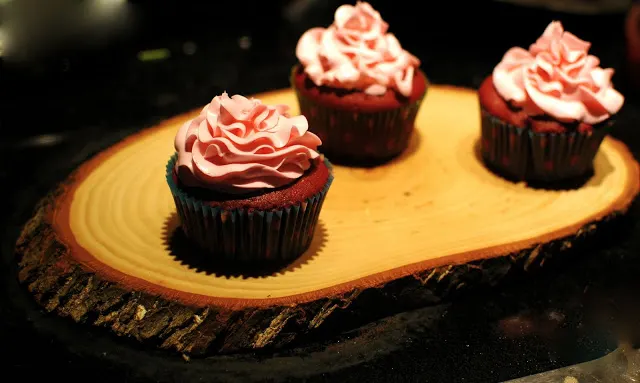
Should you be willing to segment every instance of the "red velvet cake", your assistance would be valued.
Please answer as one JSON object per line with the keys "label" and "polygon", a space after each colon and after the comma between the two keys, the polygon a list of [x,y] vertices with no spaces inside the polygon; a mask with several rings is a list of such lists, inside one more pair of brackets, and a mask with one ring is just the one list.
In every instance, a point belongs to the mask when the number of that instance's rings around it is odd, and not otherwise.
{"label": "red velvet cake", "polygon": [[370,95],[358,90],[354,89],[349,90],[327,86],[316,86],[304,71],[302,66],[298,65],[294,70],[293,78],[293,82],[296,89],[301,95],[313,101],[319,105],[353,112],[372,113],[389,110],[395,110],[401,108],[407,104],[417,102],[424,96],[427,86],[427,81],[423,73],[418,71],[414,74],[411,94],[407,97],[391,89],[387,89],[385,93],[381,95]]}
{"label": "red velvet cake", "polygon": [[308,122],[304,116],[289,116],[287,106],[281,105],[269,106],[256,99],[250,99],[237,95],[230,97],[225,92],[206,105],[198,116],[182,125],[175,138],[176,153],[168,163],[166,177],[173,196],[184,233],[195,244],[204,250],[203,255],[231,261],[256,263],[289,261],[301,255],[310,245],[325,196],[333,180],[330,163],[316,150],[322,143],[316,135],[308,131]]}
{"label": "red velvet cake", "polygon": [[599,60],[588,53],[590,44],[565,31],[559,22],[552,22],[537,41],[527,50],[517,47],[509,50],[490,76],[485,79],[478,92],[482,119],[481,144],[483,160],[488,167],[500,175],[517,181],[554,183],[582,178],[593,170],[593,161],[601,143],[613,123],[613,117],[622,106],[625,98],[612,87],[611,78],[614,70],[599,68]]}
{"label": "red velvet cake", "polygon": [[557,120],[550,116],[544,115],[528,115],[522,108],[509,104],[497,91],[493,83],[493,76],[489,75],[483,82],[480,87],[478,92],[481,106],[490,114],[516,127],[529,129],[535,133],[556,133],[579,132],[586,133],[593,130],[593,126],[582,121],[562,122]]}
{"label": "red velvet cake", "polygon": [[323,140],[322,150],[334,162],[349,165],[379,164],[398,155],[406,149],[412,134],[417,113],[428,86],[427,79],[419,69],[420,61],[403,48],[393,34],[387,32],[389,26],[367,2],[357,2],[355,6],[343,5],[336,10],[334,23],[327,28],[313,28],[305,32],[299,40],[296,50],[296,55],[300,63],[293,68],[290,81],[297,95],[301,111],[310,121],[310,129]]}
{"label": "red velvet cake", "polygon": [[322,192],[331,176],[331,172],[324,160],[317,161],[298,179],[291,184],[275,189],[264,189],[247,194],[237,195],[222,193],[203,188],[186,186],[181,183],[175,170],[172,173],[173,180],[179,188],[191,196],[199,199],[205,205],[226,210],[242,209],[249,211],[276,211],[303,203],[317,194]]}

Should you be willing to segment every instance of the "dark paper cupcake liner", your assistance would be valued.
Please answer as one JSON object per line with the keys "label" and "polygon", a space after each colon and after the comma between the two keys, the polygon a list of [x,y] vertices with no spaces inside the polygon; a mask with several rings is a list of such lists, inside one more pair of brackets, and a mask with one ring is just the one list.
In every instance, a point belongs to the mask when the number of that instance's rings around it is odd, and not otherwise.
{"label": "dark paper cupcake liner", "polygon": [[302,94],[294,85],[301,113],[306,117],[309,123],[309,129],[323,141],[319,150],[328,156],[334,162],[344,164],[361,164],[382,162],[397,156],[408,147],[414,128],[415,120],[421,104],[427,91],[417,100],[395,109],[373,112],[357,112],[325,106],[318,103]]}
{"label": "dark paper cupcake liner", "polygon": [[511,125],[493,116],[482,108],[481,139],[481,149],[483,160],[489,168],[506,178],[518,181],[541,182],[553,182],[569,180],[585,176],[593,170],[593,161],[601,143],[608,131],[610,125],[595,127],[591,132],[585,133],[578,132],[558,133],[538,133]]}
{"label": "dark paper cupcake liner", "polygon": [[[285,262],[295,259],[309,248],[326,194],[333,180],[331,172],[323,189],[313,196],[295,205],[280,209],[265,211],[260,210],[230,209],[209,206],[204,202],[191,196],[177,185],[172,175],[177,156],[175,153],[168,163],[166,169],[166,176],[177,210],[185,236],[208,254],[220,260],[235,262]],[[330,163],[325,159],[325,164],[331,169]]]}

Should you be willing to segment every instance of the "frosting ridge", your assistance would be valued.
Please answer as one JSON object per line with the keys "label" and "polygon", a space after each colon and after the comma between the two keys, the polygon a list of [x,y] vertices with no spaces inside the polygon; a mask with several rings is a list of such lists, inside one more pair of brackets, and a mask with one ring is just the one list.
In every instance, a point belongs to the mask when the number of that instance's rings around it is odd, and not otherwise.
{"label": "frosting ridge", "polygon": [[298,41],[296,49],[296,56],[303,66],[306,73],[317,86],[327,85],[338,88],[359,89],[370,95],[382,95],[389,89],[394,89],[406,97],[411,95],[415,70],[420,64],[419,60],[402,48],[396,37],[392,33],[387,33],[388,25],[370,4],[358,1],[355,5],[342,5],[335,12],[333,24],[326,28],[313,28],[305,32]]}
{"label": "frosting ridge", "polygon": [[182,183],[188,186],[203,187],[233,194],[245,193],[261,189],[278,188],[296,180],[311,166],[311,161],[320,156],[316,149],[322,143],[316,135],[308,131],[308,122],[304,116],[291,117],[288,113],[289,107],[285,105],[267,106],[257,99],[249,99],[237,94],[230,98],[226,92],[214,98],[205,106],[197,117],[184,123],[177,133],[174,144],[178,157],[175,170]]}
{"label": "frosting ridge", "polygon": [[497,91],[503,98],[531,115],[546,114],[563,122],[580,121],[590,124],[595,124],[603,121],[619,111],[624,102],[624,97],[614,89],[611,80],[614,70],[610,68],[604,69],[599,66],[600,62],[598,58],[588,53],[591,44],[564,30],[561,22],[555,21],[549,24],[541,37],[526,50],[517,46],[508,50],[493,71],[493,82]]}

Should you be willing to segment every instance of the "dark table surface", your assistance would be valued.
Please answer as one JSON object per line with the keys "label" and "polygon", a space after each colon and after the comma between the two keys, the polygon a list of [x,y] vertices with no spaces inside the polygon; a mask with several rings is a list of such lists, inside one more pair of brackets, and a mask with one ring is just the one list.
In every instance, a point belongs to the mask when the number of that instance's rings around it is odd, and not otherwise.
{"label": "dark table surface", "polygon": [[[498,287],[468,293],[444,304],[381,318],[375,323],[327,323],[327,330],[290,349],[185,362],[178,356],[140,348],[135,343],[43,313],[17,283],[12,249],[20,229],[38,200],[85,159],[127,135],[176,114],[199,107],[221,92],[248,94],[287,87],[290,67],[295,63],[294,49],[298,36],[310,26],[330,24],[337,1],[276,1],[206,6],[197,2],[127,3],[109,10],[112,17],[98,20],[88,7],[78,14],[92,22],[74,22],[44,7],[38,14],[33,7],[11,11],[23,26],[7,44],[1,70],[0,182],[6,199],[0,223],[3,228],[0,303],[0,338],[4,375],[27,381],[43,376],[71,381],[201,381],[253,380],[362,381],[429,381],[488,382],[508,380],[602,357],[623,344],[640,345],[640,310],[636,296],[640,291],[640,209],[636,203],[629,213],[567,259],[559,259],[533,275],[516,275]],[[627,80],[625,60],[624,13],[593,16],[562,14],[485,1],[467,4],[448,2],[419,9],[411,1],[374,2],[404,47],[422,59],[422,67],[433,83],[477,87],[509,47],[533,43],[552,19],[560,19],[568,30],[593,43],[592,53],[601,58],[602,66],[615,68],[614,84],[628,97],[613,135],[627,143],[636,157],[640,154],[640,99]],[[24,6],[42,4],[26,0]]]}

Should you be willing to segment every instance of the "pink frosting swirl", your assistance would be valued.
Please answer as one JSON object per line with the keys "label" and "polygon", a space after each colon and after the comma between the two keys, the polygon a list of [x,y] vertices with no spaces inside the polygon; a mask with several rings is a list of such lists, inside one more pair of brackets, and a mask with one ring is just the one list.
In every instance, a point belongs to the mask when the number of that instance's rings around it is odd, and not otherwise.
{"label": "pink frosting swirl", "polygon": [[308,122],[304,116],[290,117],[287,112],[289,108],[284,105],[267,106],[257,99],[248,99],[237,94],[231,97],[225,92],[206,105],[198,116],[182,125],[175,138],[175,148],[178,154],[178,158],[175,169],[181,182],[188,186],[198,186],[229,193],[242,193],[267,188],[276,188],[287,184],[299,178],[311,165],[311,161],[320,156],[316,149],[321,143],[320,138],[308,131]]}
{"label": "pink frosting swirl", "polygon": [[296,47],[296,54],[306,73],[317,86],[327,85],[338,88],[359,89],[370,95],[382,95],[390,88],[407,97],[411,95],[415,69],[420,65],[420,61],[402,48],[396,37],[392,33],[387,33],[388,25],[374,9],[367,2],[357,2],[355,6],[343,5],[336,10],[334,23],[327,28],[312,28],[302,35]]}
{"label": "pink frosting swirl", "polygon": [[590,43],[584,41],[569,32],[565,32],[560,22],[554,21],[548,25],[543,34],[528,50],[516,47],[510,49],[493,71],[493,82],[497,91],[502,97],[531,115],[547,114],[562,122],[581,121],[590,124],[595,124],[603,121],[618,112],[624,102],[624,97],[614,89],[611,80],[614,70],[599,68],[600,59],[588,54]]}

